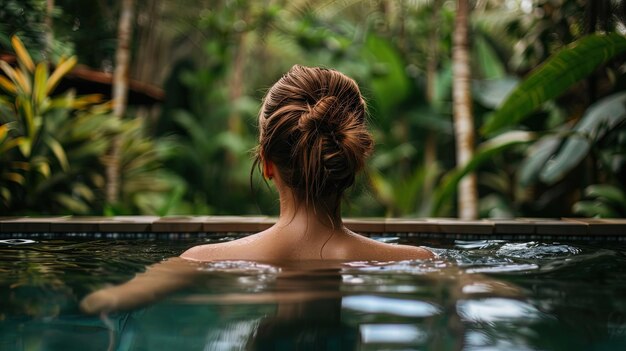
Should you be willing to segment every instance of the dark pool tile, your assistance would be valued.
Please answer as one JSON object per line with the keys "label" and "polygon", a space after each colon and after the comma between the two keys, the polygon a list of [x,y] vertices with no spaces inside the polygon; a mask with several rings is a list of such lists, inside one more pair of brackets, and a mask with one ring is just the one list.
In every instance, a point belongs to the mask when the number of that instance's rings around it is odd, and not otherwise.
{"label": "dark pool tile", "polygon": [[208,232],[232,232],[236,233],[245,232],[255,233],[269,228],[273,223],[268,217],[262,216],[246,217],[248,216],[208,216],[203,219],[202,224],[203,231]]}
{"label": "dark pool tile", "polygon": [[104,217],[80,216],[73,216],[71,217],[65,217],[61,220],[54,221],[50,223],[50,231],[56,233],[93,233],[101,231],[99,225],[102,221]]}
{"label": "dark pool tile", "polygon": [[547,218],[533,217],[520,217],[515,219],[515,221],[517,221],[529,223],[533,223],[552,222],[559,221],[562,219],[558,218],[553,218],[545,217]]}
{"label": "dark pool tile", "polygon": [[182,232],[187,233],[192,233],[203,232],[203,223],[205,222],[206,216],[173,216],[169,217],[163,217],[157,220],[152,223],[152,231],[160,233],[178,233]]}
{"label": "dark pool tile", "polygon": [[67,217],[55,216],[57,217],[21,217],[7,218],[2,220],[2,224],[1,228],[2,232],[9,233],[24,233],[49,232],[51,223],[62,220]]}
{"label": "dark pool tile", "polygon": [[8,221],[17,219],[18,218],[23,218],[20,216],[0,216],[0,233],[4,233],[3,226],[4,221]]}
{"label": "dark pool tile", "polygon": [[490,221],[486,220],[456,220],[447,219],[443,220],[439,220],[435,221],[439,226],[441,233],[460,234],[471,234],[482,235],[493,234],[494,230],[494,223]]}
{"label": "dark pool tile", "polygon": [[596,236],[626,236],[626,219],[610,219],[588,218],[565,218],[562,220],[569,222],[582,223],[587,225],[587,230],[589,235]]}
{"label": "dark pool tile", "polygon": [[418,219],[396,218],[387,218],[385,221],[385,225],[384,232],[401,233],[439,233],[440,229],[437,221],[430,219]]}
{"label": "dark pool tile", "polygon": [[584,223],[580,222],[576,222],[559,220],[546,220],[542,221],[535,221],[534,223],[536,230],[536,234],[541,235],[568,235],[583,236],[588,234],[588,225]]}
{"label": "dark pool tile", "polygon": [[137,233],[150,232],[152,227],[152,223],[158,220],[161,217],[155,216],[115,216],[111,217],[103,217],[98,226],[101,232],[130,233]]}
{"label": "dark pool tile", "polygon": [[494,225],[494,233],[497,234],[527,235],[535,233],[535,224],[527,221],[516,220],[510,219],[489,219]]}

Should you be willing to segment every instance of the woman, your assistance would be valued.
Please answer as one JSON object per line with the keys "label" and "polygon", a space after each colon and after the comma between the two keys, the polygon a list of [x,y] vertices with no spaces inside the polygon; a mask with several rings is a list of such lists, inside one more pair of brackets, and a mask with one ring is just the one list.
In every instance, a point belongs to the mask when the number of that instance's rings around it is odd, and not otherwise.
{"label": "woman", "polygon": [[377,260],[381,261],[432,258],[434,253],[426,249],[410,246],[384,244],[351,232],[342,223],[340,215],[340,204],[343,192],[354,183],[356,173],[362,169],[366,159],[372,150],[373,142],[366,125],[366,106],[355,81],[341,73],[330,69],[305,67],[296,65],[270,88],[264,100],[259,117],[260,138],[256,154],[256,163],[261,165],[264,177],[272,182],[278,191],[280,199],[280,215],[276,224],[267,230],[232,242],[193,247],[180,256],[186,259],[201,261],[235,259],[262,261],[309,260]]}
{"label": "woman", "polygon": [[101,290],[87,296],[80,304],[84,311],[91,312],[130,308],[156,300],[165,294],[189,283],[196,271],[190,261],[246,260],[265,262],[287,267],[305,261],[367,261],[385,261],[433,258],[434,254],[427,249],[411,246],[386,244],[355,234],[343,225],[340,215],[340,204],[344,191],[351,186],[373,148],[373,142],[366,125],[366,106],[356,82],[338,71],[321,68],[312,68],[296,65],[270,88],[264,100],[259,117],[260,136],[256,156],[256,164],[260,165],[265,178],[273,183],[278,191],[280,200],[280,214],[276,224],[263,232],[230,242],[197,246],[186,251],[180,256],[185,260],[171,259],[155,265],[125,284]]}

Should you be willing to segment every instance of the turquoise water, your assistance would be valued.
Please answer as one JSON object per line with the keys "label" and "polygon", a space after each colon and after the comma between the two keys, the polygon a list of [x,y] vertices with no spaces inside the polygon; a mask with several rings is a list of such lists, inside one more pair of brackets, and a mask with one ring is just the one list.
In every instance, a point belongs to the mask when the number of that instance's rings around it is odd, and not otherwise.
{"label": "turquoise water", "polygon": [[[43,239],[0,242],[0,350],[351,350],[626,350],[626,245],[616,243],[583,244],[579,243],[482,241],[419,242],[438,252],[441,258],[431,261],[375,262],[356,262],[328,265],[309,263],[279,267],[257,263],[236,261],[198,265],[195,283],[153,304],[129,311],[96,316],[84,315],[77,306],[85,295],[106,285],[124,282],[151,264],[176,255],[196,244],[230,239],[185,240],[77,240]],[[418,244],[386,236],[382,241]]]}

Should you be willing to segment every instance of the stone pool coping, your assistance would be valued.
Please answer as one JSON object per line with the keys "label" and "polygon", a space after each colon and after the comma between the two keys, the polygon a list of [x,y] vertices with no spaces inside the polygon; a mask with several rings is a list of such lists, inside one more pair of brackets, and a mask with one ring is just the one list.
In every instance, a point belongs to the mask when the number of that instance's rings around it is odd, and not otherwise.
{"label": "stone pool coping", "polygon": [[[448,218],[344,218],[344,224],[351,230],[368,235],[391,233],[400,234],[437,234],[445,236],[468,235],[483,237],[533,236],[546,236],[587,237],[608,236],[626,240],[626,219],[564,218],[532,218],[463,220]],[[192,235],[196,233],[249,233],[261,231],[268,228],[275,223],[276,218],[263,216],[174,216],[170,217],[142,216],[86,217],[75,216],[25,217],[0,217],[0,233],[76,233],[183,233]]]}

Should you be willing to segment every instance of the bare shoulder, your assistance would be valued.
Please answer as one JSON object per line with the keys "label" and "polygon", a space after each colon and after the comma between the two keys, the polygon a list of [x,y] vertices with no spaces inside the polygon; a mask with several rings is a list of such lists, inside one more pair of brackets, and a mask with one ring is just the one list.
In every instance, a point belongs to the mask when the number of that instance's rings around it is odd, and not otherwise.
{"label": "bare shoulder", "polygon": [[220,243],[218,244],[212,244],[198,245],[188,249],[180,255],[181,258],[189,260],[198,261],[205,261],[214,259],[215,253],[220,251],[220,246],[223,246],[225,244]]}
{"label": "bare shoulder", "polygon": [[194,261],[207,261],[220,260],[245,259],[250,250],[247,250],[247,247],[253,244],[260,237],[260,233],[254,235],[228,242],[200,245],[190,248],[180,255],[181,258]]}
{"label": "bare shoulder", "polygon": [[388,245],[392,247],[393,252],[395,259],[405,260],[420,259],[431,259],[437,256],[431,251],[425,248],[421,247],[406,245]]}
{"label": "bare shoulder", "polygon": [[432,251],[422,247],[407,245],[400,245],[384,243],[361,235],[352,233],[354,238],[356,238],[360,242],[359,247],[360,255],[368,259],[384,261],[386,260],[393,261],[398,260],[429,259],[437,257]]}

